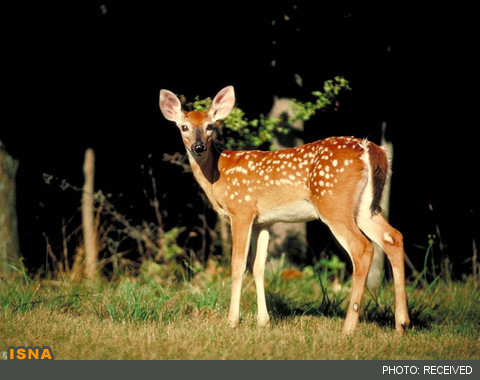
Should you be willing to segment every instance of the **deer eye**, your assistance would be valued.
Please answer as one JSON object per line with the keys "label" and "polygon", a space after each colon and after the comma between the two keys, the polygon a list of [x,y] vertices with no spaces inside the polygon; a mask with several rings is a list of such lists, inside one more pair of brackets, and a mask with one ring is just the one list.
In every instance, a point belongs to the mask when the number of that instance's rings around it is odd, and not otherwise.
{"label": "deer eye", "polygon": [[188,131],[188,127],[186,125],[182,125],[181,128],[182,131],[184,132]]}
{"label": "deer eye", "polygon": [[214,127],[213,124],[208,124],[206,128],[207,131],[212,131]]}

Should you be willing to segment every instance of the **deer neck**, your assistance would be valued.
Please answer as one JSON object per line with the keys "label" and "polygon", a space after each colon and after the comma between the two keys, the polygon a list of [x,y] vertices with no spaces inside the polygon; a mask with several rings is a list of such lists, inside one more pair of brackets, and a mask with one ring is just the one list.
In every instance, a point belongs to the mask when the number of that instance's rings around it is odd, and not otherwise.
{"label": "deer neck", "polygon": [[219,154],[212,148],[210,141],[207,149],[207,153],[201,157],[194,156],[187,148],[187,152],[192,171],[197,181],[213,204],[215,205],[213,198],[213,184],[217,181],[219,177],[218,164]]}

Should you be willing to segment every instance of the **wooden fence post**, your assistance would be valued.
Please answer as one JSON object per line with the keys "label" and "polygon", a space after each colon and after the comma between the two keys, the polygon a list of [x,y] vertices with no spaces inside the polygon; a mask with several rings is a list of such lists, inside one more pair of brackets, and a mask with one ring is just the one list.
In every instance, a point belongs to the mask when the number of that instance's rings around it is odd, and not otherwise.
{"label": "wooden fence post", "polygon": [[95,228],[94,207],[94,182],[95,158],[93,149],[87,149],[85,153],[85,157],[83,169],[85,181],[83,186],[82,203],[82,223],[84,244],[85,262],[85,276],[89,279],[93,280],[96,276],[96,269],[98,258],[97,235]]}

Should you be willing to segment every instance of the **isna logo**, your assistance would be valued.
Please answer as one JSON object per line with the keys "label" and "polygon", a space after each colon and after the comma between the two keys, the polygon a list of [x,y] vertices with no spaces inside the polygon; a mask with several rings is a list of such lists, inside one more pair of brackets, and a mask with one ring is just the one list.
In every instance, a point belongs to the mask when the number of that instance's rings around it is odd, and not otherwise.
{"label": "isna logo", "polygon": [[54,356],[51,347],[47,346],[39,347],[41,346],[20,346],[14,347],[8,347],[6,354],[6,359],[9,360],[53,360]]}

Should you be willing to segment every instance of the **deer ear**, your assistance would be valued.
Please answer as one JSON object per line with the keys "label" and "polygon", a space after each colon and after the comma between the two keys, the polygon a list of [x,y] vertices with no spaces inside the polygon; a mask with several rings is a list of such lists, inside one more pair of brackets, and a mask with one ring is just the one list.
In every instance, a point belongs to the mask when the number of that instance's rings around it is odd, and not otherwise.
{"label": "deer ear", "polygon": [[224,118],[228,116],[232,110],[235,104],[235,95],[233,86],[227,86],[220,91],[215,97],[209,109],[208,113],[211,120],[216,121]]}
{"label": "deer ear", "polygon": [[165,118],[170,121],[177,122],[181,119],[182,115],[182,110],[180,101],[175,94],[168,90],[162,89],[160,92],[159,103],[160,109]]}

